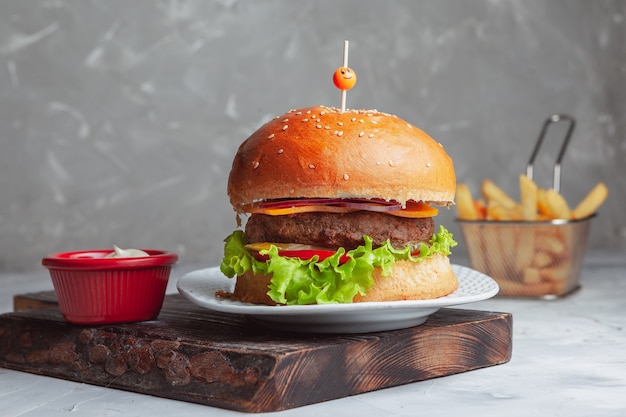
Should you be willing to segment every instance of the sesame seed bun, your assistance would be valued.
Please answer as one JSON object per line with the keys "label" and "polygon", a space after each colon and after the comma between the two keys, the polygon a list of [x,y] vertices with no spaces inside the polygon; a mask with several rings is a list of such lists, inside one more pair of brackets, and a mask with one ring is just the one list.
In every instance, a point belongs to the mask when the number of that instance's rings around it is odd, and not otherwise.
{"label": "sesame seed bun", "polygon": [[287,198],[374,198],[397,201],[403,204],[409,200],[430,202],[441,205],[453,203],[456,185],[453,163],[441,145],[420,129],[395,116],[373,110],[347,110],[343,113],[337,108],[319,106],[293,110],[266,123],[241,144],[234,159],[228,183],[228,193],[232,206],[240,213],[241,207],[258,201]]}

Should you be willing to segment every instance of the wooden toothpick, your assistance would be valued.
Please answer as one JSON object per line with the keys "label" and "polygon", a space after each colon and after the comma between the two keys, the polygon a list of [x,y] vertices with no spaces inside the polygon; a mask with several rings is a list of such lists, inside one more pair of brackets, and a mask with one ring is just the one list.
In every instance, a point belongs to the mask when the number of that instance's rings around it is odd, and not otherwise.
{"label": "wooden toothpick", "polygon": [[343,66],[334,71],[333,77],[333,81],[336,87],[341,90],[341,113],[345,112],[346,108],[347,90],[351,89],[356,84],[356,73],[352,69],[348,67],[348,60],[349,40],[344,40]]}

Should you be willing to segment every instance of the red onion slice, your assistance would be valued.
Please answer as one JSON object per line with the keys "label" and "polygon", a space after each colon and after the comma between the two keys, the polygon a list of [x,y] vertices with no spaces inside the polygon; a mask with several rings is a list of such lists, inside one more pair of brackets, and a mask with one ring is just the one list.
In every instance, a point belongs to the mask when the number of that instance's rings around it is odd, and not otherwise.
{"label": "red onion slice", "polygon": [[257,203],[257,207],[262,208],[270,208],[274,209],[295,207],[308,206],[333,206],[351,208],[361,210],[380,212],[387,212],[401,210],[400,203],[393,201],[387,201],[379,199],[372,200],[362,199],[338,199],[313,198],[309,199],[300,199],[278,200],[266,201]]}

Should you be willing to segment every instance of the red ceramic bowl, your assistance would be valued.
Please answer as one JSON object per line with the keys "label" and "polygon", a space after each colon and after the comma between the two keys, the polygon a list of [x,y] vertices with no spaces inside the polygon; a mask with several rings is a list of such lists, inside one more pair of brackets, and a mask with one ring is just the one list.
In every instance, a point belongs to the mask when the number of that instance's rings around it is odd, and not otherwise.
{"label": "red ceramic bowl", "polygon": [[67,321],[78,324],[100,324],[134,322],[154,319],[158,316],[163,302],[172,265],[178,260],[178,256],[172,252],[143,249],[151,256],[132,258],[104,258],[112,249],[106,249],[53,254],[43,258],[42,263],[49,271],[58,300],[61,312]]}

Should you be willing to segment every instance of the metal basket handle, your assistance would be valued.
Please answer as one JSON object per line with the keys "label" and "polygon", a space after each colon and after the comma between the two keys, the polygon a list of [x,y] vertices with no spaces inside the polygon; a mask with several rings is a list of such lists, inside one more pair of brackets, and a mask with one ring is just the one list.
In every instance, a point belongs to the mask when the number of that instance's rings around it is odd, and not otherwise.
{"label": "metal basket handle", "polygon": [[575,119],[570,116],[562,114],[554,114],[547,119],[544,123],[533,151],[526,167],[526,175],[533,180],[534,162],[545,136],[550,125],[562,121],[566,121],[570,123],[554,166],[553,179],[553,187],[555,191],[560,192],[561,162],[564,156],[567,147],[575,127],[576,123]]}

